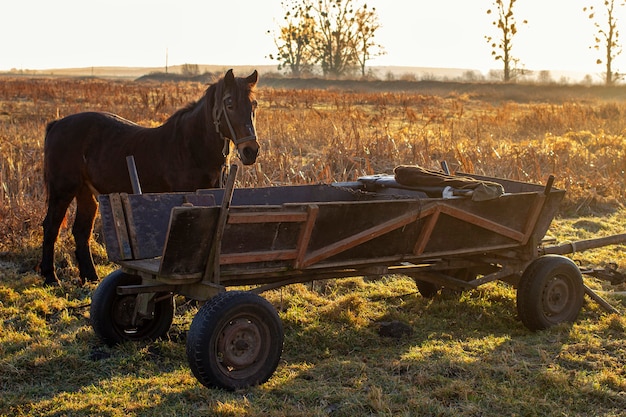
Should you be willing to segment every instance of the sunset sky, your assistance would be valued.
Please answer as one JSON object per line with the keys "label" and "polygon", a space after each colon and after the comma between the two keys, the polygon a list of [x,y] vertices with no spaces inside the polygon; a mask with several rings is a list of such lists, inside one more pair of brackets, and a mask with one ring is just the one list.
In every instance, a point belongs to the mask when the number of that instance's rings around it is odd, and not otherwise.
{"label": "sunset sky", "polygon": [[[0,26],[0,71],[15,69],[39,69],[112,66],[164,67],[167,52],[169,65],[188,63],[214,65],[259,65],[276,64],[266,57],[276,50],[273,39],[267,32],[278,28],[284,14],[279,0],[53,0],[10,0],[1,5]],[[368,62],[372,66],[408,66],[476,69],[485,72],[492,68],[500,69],[501,63],[493,60],[484,36],[495,33],[491,23],[494,18],[485,12],[492,4],[491,0],[370,0],[368,5],[377,9],[382,28],[378,31],[377,39],[385,48],[388,54]],[[581,8],[599,0],[520,0],[516,4],[517,21],[528,20],[528,25],[520,25],[513,51],[527,69],[556,71],[565,70],[600,74],[604,68],[594,63],[599,54],[590,49],[595,29]],[[626,54],[616,60],[617,70],[626,71]],[[621,8],[618,20],[626,31],[626,8]]]}

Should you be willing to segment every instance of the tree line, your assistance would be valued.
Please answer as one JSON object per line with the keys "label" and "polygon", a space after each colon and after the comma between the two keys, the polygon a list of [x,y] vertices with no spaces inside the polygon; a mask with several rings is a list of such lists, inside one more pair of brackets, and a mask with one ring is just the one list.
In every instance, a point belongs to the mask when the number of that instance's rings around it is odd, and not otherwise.
{"label": "tree line", "polygon": [[[359,0],[283,0],[281,4],[286,13],[277,31],[273,33],[277,50],[268,57],[277,61],[279,70],[284,70],[296,77],[313,74],[320,69],[325,77],[335,77],[359,74],[365,77],[367,63],[372,59],[385,53],[384,47],[376,42],[376,33],[381,27],[376,9]],[[586,6],[581,9],[593,23],[595,29],[592,47],[600,53],[596,63],[603,66],[604,81],[606,85],[613,85],[624,77],[614,69],[615,58],[623,52],[619,39],[617,8],[625,5],[625,0],[597,0],[601,4]],[[522,62],[514,53],[514,41],[519,28],[515,7],[516,0],[494,0],[486,13],[494,18],[495,35],[486,35],[485,39],[491,49],[492,58],[502,63],[502,81],[510,82],[524,72]],[[523,18],[521,25],[529,23]]]}

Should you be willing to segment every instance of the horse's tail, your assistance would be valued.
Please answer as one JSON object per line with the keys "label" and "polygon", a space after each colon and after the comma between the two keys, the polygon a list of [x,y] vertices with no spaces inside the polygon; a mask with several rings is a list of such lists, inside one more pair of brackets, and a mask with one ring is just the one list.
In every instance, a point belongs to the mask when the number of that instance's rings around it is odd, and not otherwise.
{"label": "horse's tail", "polygon": [[46,192],[46,196],[48,196],[48,179],[49,175],[48,173],[49,169],[47,160],[46,155],[47,150],[47,146],[46,142],[47,142],[50,131],[57,122],[57,119],[47,124],[45,131],[44,146],[44,150],[43,173],[44,185]]}
{"label": "horse's tail", "polygon": [[[51,130],[58,120],[53,121],[48,123],[45,130],[44,147],[43,175],[45,192],[46,192],[46,205],[48,205],[49,199],[49,181],[48,183],[49,175],[49,171],[48,160],[46,157],[47,150],[47,146],[49,146],[48,139]],[[61,228],[67,228],[67,213],[66,213],[61,224]]]}

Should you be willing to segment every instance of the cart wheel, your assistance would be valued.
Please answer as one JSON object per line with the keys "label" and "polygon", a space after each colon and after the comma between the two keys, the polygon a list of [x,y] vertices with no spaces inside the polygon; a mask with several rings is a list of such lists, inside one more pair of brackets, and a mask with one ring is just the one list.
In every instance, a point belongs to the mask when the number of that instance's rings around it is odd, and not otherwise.
{"label": "cart wheel", "polygon": [[174,314],[174,305],[173,296],[163,297],[154,304],[154,313],[152,318],[141,318],[137,324],[132,324],[132,319],[135,309],[136,295],[117,295],[118,286],[141,284],[141,280],[139,276],[126,273],[121,270],[116,270],[102,280],[92,295],[90,314],[92,327],[101,340],[110,346],[127,341],[154,340],[165,336],[171,325]]}
{"label": "cart wheel", "polygon": [[573,322],[577,317],[583,304],[584,292],[581,272],[574,262],[568,258],[556,255],[545,255],[533,261],[525,270],[519,282],[517,293],[517,309],[519,317],[526,327],[532,330],[542,330],[564,322]]}
{"label": "cart wheel", "polygon": [[265,299],[255,294],[241,291],[221,292],[202,306],[192,321],[187,337],[187,355],[190,367],[196,378],[207,387],[216,387],[232,390],[264,383],[271,377],[278,365],[282,351],[284,335],[282,323],[273,306]]}

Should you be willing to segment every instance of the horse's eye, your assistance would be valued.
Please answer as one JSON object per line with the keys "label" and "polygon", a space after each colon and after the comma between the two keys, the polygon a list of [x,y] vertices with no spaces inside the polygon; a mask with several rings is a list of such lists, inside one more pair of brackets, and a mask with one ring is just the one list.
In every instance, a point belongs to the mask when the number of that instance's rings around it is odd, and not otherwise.
{"label": "horse's eye", "polygon": [[232,110],[233,105],[233,101],[231,97],[227,97],[225,100],[225,105],[229,108],[227,109]]}
{"label": "horse's eye", "polygon": [[257,100],[252,100],[251,104],[252,108],[253,111],[257,109],[258,105],[258,104]]}

